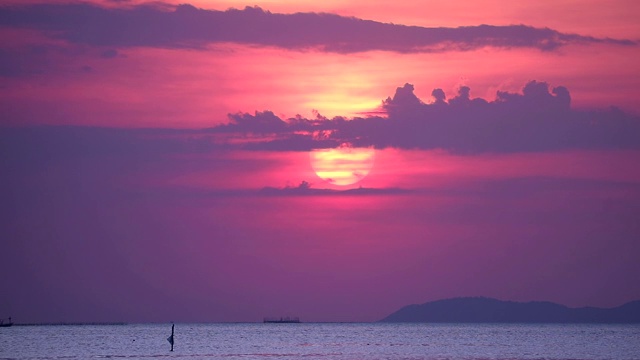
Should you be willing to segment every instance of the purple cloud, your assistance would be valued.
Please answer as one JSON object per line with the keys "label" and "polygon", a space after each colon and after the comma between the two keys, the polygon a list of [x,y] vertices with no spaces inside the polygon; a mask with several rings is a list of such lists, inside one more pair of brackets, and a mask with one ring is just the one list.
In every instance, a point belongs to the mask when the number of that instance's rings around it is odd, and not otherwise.
{"label": "purple cloud", "polygon": [[210,43],[227,42],[279,47],[289,49],[318,49],[330,52],[349,53],[379,50],[405,53],[455,50],[466,51],[488,46],[510,48],[515,47],[536,48],[542,50],[553,50],[570,43],[607,43],[619,45],[637,45],[633,40],[602,38],[563,33],[547,28],[538,28],[522,25],[499,26],[485,25],[450,28],[431,28],[390,24],[324,13],[276,14],[254,7],[248,7],[243,10],[232,9],[225,11],[205,10],[189,5],[172,6],[158,3],[118,8],[105,8],[89,4],[71,3],[67,4],[41,4],[0,8],[0,22],[7,26],[38,29],[73,43],[115,47],[140,46],[163,47],[200,47]]}
{"label": "purple cloud", "polygon": [[323,148],[335,148],[346,142],[355,146],[373,146],[377,148],[424,149],[439,149],[459,154],[538,152],[575,149],[640,149],[640,118],[623,112],[615,107],[594,111],[575,110],[570,108],[571,97],[569,90],[561,86],[550,89],[545,82],[532,81],[525,85],[521,93],[498,92],[496,100],[492,101],[471,97],[471,88],[461,87],[457,96],[447,100],[441,89],[433,89],[434,102],[426,104],[414,94],[414,87],[410,84],[397,88],[395,94],[382,102],[381,109],[387,116],[372,116],[349,119],[342,117],[329,119],[319,115],[311,119],[300,117],[281,119],[271,111],[229,114],[230,123],[209,128],[192,130],[172,129],[110,129],[106,128],[49,126],[45,127],[7,128],[3,131],[2,144],[6,154],[25,152],[36,161],[57,156],[65,157],[102,156],[106,154],[119,154],[139,158],[161,154],[207,153],[227,149],[278,151],[306,151]]}
{"label": "purple cloud", "polygon": [[597,111],[579,111],[570,108],[571,97],[568,88],[559,86],[550,90],[547,83],[532,81],[525,85],[521,93],[498,92],[496,100],[491,102],[478,98],[471,98],[471,89],[465,86],[460,88],[457,96],[447,101],[441,88],[433,90],[434,103],[428,104],[415,96],[413,85],[407,84],[396,89],[395,95],[383,101],[382,108],[388,117],[374,116],[349,120],[341,117],[308,119],[297,118],[284,121],[270,112],[257,112],[253,114],[234,114],[229,116],[232,123],[210,129],[214,133],[239,134],[260,134],[265,141],[252,141],[244,146],[249,149],[276,150],[309,150],[315,148],[333,147],[342,143],[350,143],[356,146],[394,147],[408,149],[443,149],[454,153],[515,152],[547,151],[569,149],[640,149],[640,119],[614,108]]}

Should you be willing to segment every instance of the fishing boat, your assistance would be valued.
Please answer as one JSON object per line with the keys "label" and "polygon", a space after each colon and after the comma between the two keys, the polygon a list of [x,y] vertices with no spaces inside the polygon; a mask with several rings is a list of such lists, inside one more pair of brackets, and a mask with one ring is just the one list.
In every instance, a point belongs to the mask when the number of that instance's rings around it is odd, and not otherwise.
{"label": "fishing boat", "polygon": [[298,317],[281,317],[279,318],[264,318],[263,322],[266,323],[300,323],[300,321]]}
{"label": "fishing boat", "polygon": [[7,318],[9,319],[0,319],[0,327],[9,327],[13,325],[13,323],[11,317]]}

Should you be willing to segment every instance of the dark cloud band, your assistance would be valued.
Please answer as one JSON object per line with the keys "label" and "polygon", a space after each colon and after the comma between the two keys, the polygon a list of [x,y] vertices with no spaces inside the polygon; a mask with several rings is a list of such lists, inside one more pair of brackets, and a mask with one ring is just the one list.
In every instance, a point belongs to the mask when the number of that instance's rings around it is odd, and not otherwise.
{"label": "dark cloud band", "polygon": [[27,6],[0,8],[0,22],[5,26],[33,28],[48,32],[53,36],[65,39],[74,43],[114,47],[140,46],[163,47],[202,47],[208,44],[226,42],[278,47],[288,49],[315,49],[328,52],[351,53],[378,50],[404,53],[445,51],[452,50],[464,51],[488,46],[512,48],[536,48],[542,50],[553,50],[570,43],[608,43],[620,45],[636,45],[635,41],[601,38],[563,33],[547,28],[538,28],[522,25],[500,26],[483,25],[453,28],[431,28],[390,24],[324,13],[274,14],[256,7],[248,7],[243,10],[232,9],[224,11],[198,9],[190,5],[171,6],[167,5],[144,5],[119,8],[104,8],[94,5],[76,4],[43,4]]}
{"label": "dark cloud band", "polygon": [[640,149],[640,119],[614,108],[597,111],[584,111],[574,110],[570,108],[571,97],[568,89],[561,86],[550,89],[547,83],[532,81],[525,85],[521,93],[498,92],[496,100],[490,102],[479,98],[471,99],[469,87],[461,87],[457,96],[448,100],[441,88],[432,91],[435,102],[427,104],[415,96],[413,85],[407,84],[397,89],[394,95],[383,101],[382,110],[388,115],[349,119],[340,117],[329,119],[320,116],[315,119],[298,118],[282,120],[269,111],[252,114],[241,113],[230,115],[231,124],[219,126],[210,130],[217,133],[236,134],[259,134],[265,137],[265,141],[248,143],[245,148],[268,150],[307,150],[315,148],[334,147],[342,143],[349,143],[356,146],[392,147],[406,149],[443,149],[454,153],[469,154],[491,152],[507,153],[548,151],[572,149]]}
{"label": "dark cloud band", "polygon": [[471,88],[461,87],[455,97],[447,99],[441,89],[432,90],[433,102],[425,103],[415,95],[413,85],[409,84],[397,88],[395,94],[382,102],[379,115],[353,118],[337,117],[330,119],[317,114],[315,118],[308,119],[300,116],[284,120],[270,111],[228,114],[230,123],[200,130],[160,129],[129,129],[57,126],[47,127],[5,128],[0,137],[0,150],[7,154],[28,152],[34,155],[32,161],[43,161],[56,155],[78,157],[120,154],[124,156],[142,159],[159,154],[194,153],[208,153],[236,149],[267,151],[305,151],[324,148],[334,148],[346,143],[359,147],[411,149],[439,149],[458,154],[538,152],[563,150],[640,149],[640,118],[613,107],[596,111],[576,110],[570,107],[571,97],[569,90],[561,86],[550,88],[547,83],[532,81],[525,85],[521,93],[498,92],[496,100],[492,101],[471,97]]}

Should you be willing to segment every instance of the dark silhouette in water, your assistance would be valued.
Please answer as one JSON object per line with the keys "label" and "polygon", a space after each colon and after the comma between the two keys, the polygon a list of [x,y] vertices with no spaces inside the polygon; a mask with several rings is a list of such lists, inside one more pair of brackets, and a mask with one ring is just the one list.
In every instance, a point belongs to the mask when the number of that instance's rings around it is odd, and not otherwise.
{"label": "dark silhouette in water", "polygon": [[170,344],[171,344],[171,348],[170,351],[173,351],[174,343],[174,324],[172,324],[172,329],[171,334],[167,339]]}

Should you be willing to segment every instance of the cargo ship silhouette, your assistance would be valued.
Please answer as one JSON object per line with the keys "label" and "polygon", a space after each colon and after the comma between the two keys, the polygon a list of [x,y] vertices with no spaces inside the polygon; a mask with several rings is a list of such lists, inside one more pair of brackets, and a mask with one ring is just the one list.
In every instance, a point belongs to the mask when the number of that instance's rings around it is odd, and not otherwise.
{"label": "cargo ship silhouette", "polygon": [[300,323],[300,321],[298,317],[289,317],[271,318],[267,318],[267,317],[263,319],[264,324],[265,323]]}

